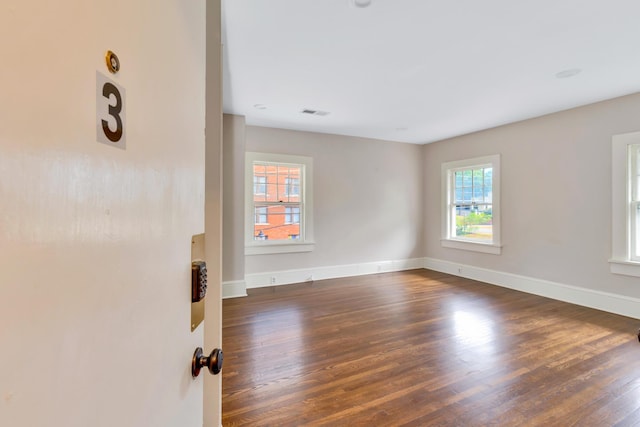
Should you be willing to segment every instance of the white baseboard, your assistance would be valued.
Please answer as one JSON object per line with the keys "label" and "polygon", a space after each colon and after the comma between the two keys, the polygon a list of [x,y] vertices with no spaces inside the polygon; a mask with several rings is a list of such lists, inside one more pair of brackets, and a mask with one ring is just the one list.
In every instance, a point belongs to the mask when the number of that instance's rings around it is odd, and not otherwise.
{"label": "white baseboard", "polygon": [[357,276],[370,274],[383,273],[424,268],[424,258],[388,261],[320,267],[315,267],[304,269],[286,270],[252,274],[245,275],[246,287],[248,289],[282,285],[345,277]]}
{"label": "white baseboard", "polygon": [[384,261],[364,263],[267,272],[246,275],[244,281],[223,282],[222,298],[242,297],[247,295],[246,289],[283,285],[321,280],[424,268],[460,276],[507,288],[630,317],[640,319],[640,299],[524,276],[431,258],[417,258],[404,260]]}
{"label": "white baseboard", "polygon": [[472,279],[512,289],[592,308],[634,318],[640,319],[640,299],[594,290],[508,273],[502,272],[425,257],[424,268]]}
{"label": "white baseboard", "polygon": [[246,283],[243,279],[239,281],[228,281],[222,283],[222,298],[224,299],[228,298],[245,297],[247,296],[246,289]]}

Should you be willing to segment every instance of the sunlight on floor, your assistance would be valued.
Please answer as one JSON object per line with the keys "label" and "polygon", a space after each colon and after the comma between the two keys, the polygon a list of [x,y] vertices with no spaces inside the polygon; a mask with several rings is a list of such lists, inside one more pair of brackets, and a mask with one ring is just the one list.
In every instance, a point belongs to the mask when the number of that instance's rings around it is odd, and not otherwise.
{"label": "sunlight on floor", "polygon": [[453,321],[456,341],[468,347],[482,346],[482,352],[487,353],[493,353],[495,337],[494,330],[494,322],[488,318],[471,312],[460,310],[453,312]]}

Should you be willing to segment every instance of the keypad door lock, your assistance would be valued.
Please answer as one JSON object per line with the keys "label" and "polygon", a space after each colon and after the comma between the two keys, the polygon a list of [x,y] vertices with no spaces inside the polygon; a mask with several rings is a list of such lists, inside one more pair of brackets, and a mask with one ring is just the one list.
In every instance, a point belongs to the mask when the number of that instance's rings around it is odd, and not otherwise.
{"label": "keypad door lock", "polygon": [[193,303],[201,301],[206,295],[207,285],[207,272],[206,263],[203,261],[192,261],[192,301]]}

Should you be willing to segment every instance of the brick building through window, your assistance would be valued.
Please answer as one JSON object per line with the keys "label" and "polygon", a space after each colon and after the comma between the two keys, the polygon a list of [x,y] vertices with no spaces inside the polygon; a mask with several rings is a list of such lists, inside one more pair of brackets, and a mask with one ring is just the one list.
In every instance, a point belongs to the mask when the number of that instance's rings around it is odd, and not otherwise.
{"label": "brick building through window", "polygon": [[253,180],[254,184],[253,199],[255,212],[254,231],[254,240],[276,240],[299,239],[301,230],[300,220],[302,207],[301,175],[302,165],[281,164],[265,162],[253,162]]}

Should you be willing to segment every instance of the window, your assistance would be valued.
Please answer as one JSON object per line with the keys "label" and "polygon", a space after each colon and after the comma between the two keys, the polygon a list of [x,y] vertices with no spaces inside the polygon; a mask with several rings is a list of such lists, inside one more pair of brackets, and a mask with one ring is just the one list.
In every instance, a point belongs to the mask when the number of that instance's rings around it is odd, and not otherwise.
{"label": "window", "polygon": [[254,194],[265,194],[266,192],[266,176],[260,176],[254,175]]}
{"label": "window", "polygon": [[615,273],[640,277],[640,132],[613,136],[612,155],[612,256],[610,260],[611,271]]}
{"label": "window", "polygon": [[262,206],[260,207],[255,207],[255,223],[258,224],[268,224],[268,207]]}
{"label": "window", "polygon": [[300,211],[299,207],[286,207],[285,210],[285,224],[299,224],[300,220]]}
{"label": "window", "polygon": [[257,153],[246,153],[246,176],[245,181],[248,185],[245,207],[247,214],[245,245],[245,253],[249,255],[273,253],[300,252],[313,250],[312,197],[312,159],[307,157]]}
{"label": "window", "polygon": [[477,251],[494,254],[500,254],[501,250],[500,241],[499,189],[500,159],[498,155],[445,163],[442,166],[442,246]]}
{"label": "window", "polygon": [[285,181],[285,194],[288,195],[299,195],[300,188],[300,182],[299,178],[286,178]]}

